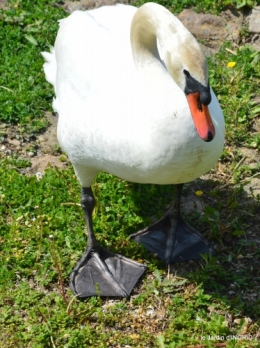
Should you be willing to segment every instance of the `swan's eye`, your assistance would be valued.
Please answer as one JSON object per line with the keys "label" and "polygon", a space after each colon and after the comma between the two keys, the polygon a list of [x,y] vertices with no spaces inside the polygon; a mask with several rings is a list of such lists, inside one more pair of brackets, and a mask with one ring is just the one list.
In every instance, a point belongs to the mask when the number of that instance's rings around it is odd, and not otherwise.
{"label": "swan's eye", "polygon": [[186,70],[184,68],[183,73],[184,73],[186,77],[190,77],[190,73]]}

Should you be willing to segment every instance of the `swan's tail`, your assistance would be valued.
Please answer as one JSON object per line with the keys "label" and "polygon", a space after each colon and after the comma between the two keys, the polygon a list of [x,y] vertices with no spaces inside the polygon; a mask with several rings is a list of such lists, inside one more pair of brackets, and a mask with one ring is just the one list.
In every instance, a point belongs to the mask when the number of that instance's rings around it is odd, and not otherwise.
{"label": "swan's tail", "polygon": [[[54,91],[57,89],[55,88],[56,82],[57,64],[56,62],[55,51],[53,47],[51,47],[51,52],[41,52],[42,55],[45,61],[43,67],[45,74],[46,80],[51,84],[54,86]],[[53,101],[53,107],[54,111],[58,112],[58,103],[57,99],[54,98]]]}
{"label": "swan's tail", "polygon": [[55,53],[53,46],[52,48],[51,46],[51,51],[50,53],[46,52],[41,52],[42,55],[45,60],[45,62],[43,66],[46,78],[46,80],[54,86],[55,89],[56,76],[57,68]]}

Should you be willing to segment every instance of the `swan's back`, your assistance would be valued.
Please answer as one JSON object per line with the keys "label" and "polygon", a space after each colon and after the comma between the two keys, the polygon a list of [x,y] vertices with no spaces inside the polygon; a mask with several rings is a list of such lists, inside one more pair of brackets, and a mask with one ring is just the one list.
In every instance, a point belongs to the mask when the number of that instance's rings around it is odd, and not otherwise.
{"label": "swan's back", "polygon": [[[130,42],[130,28],[131,20],[137,9],[131,6],[108,6],[86,12],[80,11],[76,11],[67,18],[60,20],[60,27],[52,54],[44,53],[44,57],[47,61],[44,66],[46,78],[54,87],[56,95],[60,98],[64,95],[64,85],[68,84],[77,94],[83,98],[89,98],[94,95],[107,93],[111,92],[111,88],[116,85],[115,80],[119,83],[124,80],[130,75],[133,76],[133,63]],[[57,113],[61,111],[58,105],[62,104],[65,101],[56,101],[56,105]],[[56,62],[58,62],[58,69],[56,69]],[[65,94],[67,100],[68,91]]]}

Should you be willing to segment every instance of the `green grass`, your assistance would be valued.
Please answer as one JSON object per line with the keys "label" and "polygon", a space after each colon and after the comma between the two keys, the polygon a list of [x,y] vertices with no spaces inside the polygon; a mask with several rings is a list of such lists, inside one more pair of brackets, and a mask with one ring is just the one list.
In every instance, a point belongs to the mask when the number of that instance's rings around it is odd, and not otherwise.
{"label": "green grass", "polygon": [[46,126],[47,122],[44,116],[44,111],[48,109],[53,98],[51,86],[45,81],[42,65],[42,58],[39,52],[49,50],[49,46],[53,45],[58,26],[57,20],[65,16],[65,12],[58,8],[52,5],[58,2],[43,0],[41,1],[12,1],[12,5],[9,10],[0,10],[0,17],[1,62],[0,67],[0,98],[1,110],[0,121],[7,123],[19,122],[21,128],[30,132],[37,131]]}
{"label": "green grass", "polygon": [[[250,239],[250,231],[256,231],[259,224],[259,196],[244,193],[244,185],[259,172],[259,167],[253,167],[243,161],[242,147],[259,153],[260,147],[259,133],[254,128],[255,121],[259,120],[260,110],[258,105],[259,89],[260,54],[247,47],[234,47],[227,43],[209,62],[211,84],[218,96],[226,118],[226,146],[220,161],[210,173],[211,180],[198,180],[195,187],[187,184],[185,191],[194,193],[198,188],[202,193],[203,215],[194,212],[186,216],[187,220],[200,229],[216,246],[217,254],[201,261],[174,265],[170,273],[166,266],[140,246],[129,240],[127,236],[150,223],[151,217],[160,217],[171,199],[174,189],[170,186],[142,185],[125,182],[110,175],[101,173],[96,179],[93,189],[98,202],[94,217],[94,224],[99,242],[110,249],[148,265],[148,270],[134,290],[130,300],[115,300],[92,298],[83,302],[76,300],[68,287],[69,275],[85,248],[84,217],[80,207],[80,188],[71,166],[67,170],[49,169],[39,182],[35,176],[25,176],[20,172],[30,165],[30,161],[22,159],[18,154],[0,157],[0,347],[50,348],[125,347],[213,347],[221,343],[227,347],[259,347],[259,335],[260,331],[259,268],[260,249],[256,243]],[[0,74],[1,122],[18,124],[21,133],[40,131],[46,124],[45,111],[51,110],[52,88],[44,80],[40,52],[53,43],[57,29],[57,19],[66,16],[57,6],[57,1],[15,1],[9,10],[0,11],[0,35],[2,44]],[[206,11],[213,2],[208,0],[202,3]],[[183,5],[199,6],[200,2],[188,2]],[[228,68],[228,62],[237,62],[233,68]],[[180,11],[180,3],[173,2],[167,6],[177,5]],[[214,2],[220,9],[224,2]]]}
{"label": "green grass", "polygon": [[[233,250],[229,250],[195,265],[188,271],[181,265],[175,266],[178,276],[168,275],[164,265],[139,246],[129,241],[126,236],[148,222],[146,217],[155,214],[154,205],[145,203],[156,200],[160,211],[169,201],[171,187],[130,184],[106,174],[100,174],[93,187],[99,203],[99,208],[95,215],[95,226],[98,238],[102,244],[127,256],[148,263],[148,271],[143,280],[135,290],[131,301],[119,300],[111,303],[107,300],[93,298],[85,302],[76,301],[68,288],[69,274],[85,247],[85,239],[83,235],[84,223],[83,215],[78,205],[80,188],[71,167],[68,171],[48,170],[41,180],[21,175],[14,169],[6,169],[16,164],[14,159],[2,159],[0,172],[1,182],[0,188],[1,210],[1,247],[0,262],[1,278],[0,298],[1,304],[0,335],[3,347],[112,347],[130,345],[137,347],[181,347],[188,344],[197,344],[205,340],[208,347],[219,341],[218,337],[237,336],[241,334],[243,338],[238,346],[237,340],[227,341],[227,347],[248,347],[248,338],[253,337],[259,329],[256,319],[260,316],[258,299],[252,306],[241,298],[242,293],[258,286],[257,271],[252,265],[240,266],[239,273],[234,270],[232,264],[237,262],[237,255],[246,253],[247,246],[238,245]],[[230,299],[226,295],[231,283],[235,283],[237,294]],[[214,211],[205,210],[208,215],[199,223],[208,227],[207,218],[213,219]],[[247,316],[255,322],[247,328]],[[257,347],[258,342],[250,341],[251,347]],[[232,321],[229,316],[233,315]]]}
{"label": "green grass", "polygon": [[[258,91],[260,87],[260,53],[255,51],[249,47],[243,46],[233,50],[231,44],[225,44],[219,52],[211,58],[209,63],[210,73],[210,79],[211,85],[215,91],[222,106],[225,117],[227,128],[226,137],[229,145],[239,145],[243,144],[249,147],[260,149],[260,134],[252,131],[252,127],[254,118],[258,117],[260,112],[259,101],[255,99],[259,96]],[[227,67],[228,62],[233,62],[237,64],[231,68]]]}

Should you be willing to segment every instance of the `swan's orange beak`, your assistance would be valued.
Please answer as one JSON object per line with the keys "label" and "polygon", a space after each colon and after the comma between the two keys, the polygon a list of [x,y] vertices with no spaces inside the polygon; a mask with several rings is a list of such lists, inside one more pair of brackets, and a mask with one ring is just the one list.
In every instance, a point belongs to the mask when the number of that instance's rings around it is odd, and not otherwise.
{"label": "swan's orange beak", "polygon": [[198,104],[199,92],[195,92],[197,93],[191,93],[187,95],[186,95],[191,113],[193,120],[199,136],[206,142],[209,142],[214,139],[215,135],[215,128],[213,123],[207,106],[202,104],[201,105],[201,109],[200,109]]}

